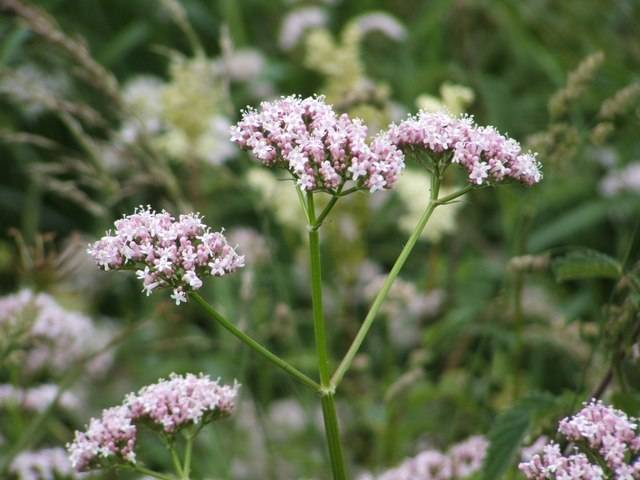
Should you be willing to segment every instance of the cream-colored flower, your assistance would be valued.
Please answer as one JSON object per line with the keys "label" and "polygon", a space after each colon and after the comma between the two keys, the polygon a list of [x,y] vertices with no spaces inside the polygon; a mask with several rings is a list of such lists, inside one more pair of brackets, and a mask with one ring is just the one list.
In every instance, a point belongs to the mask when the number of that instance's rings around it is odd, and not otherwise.
{"label": "cream-colored flower", "polygon": [[458,115],[466,111],[476,97],[473,90],[466,86],[444,82],[440,88],[440,97],[424,94],[419,96],[416,100],[417,107],[423,111],[434,112],[445,110],[454,115]]}
{"label": "cream-colored flower", "polygon": [[[428,174],[413,170],[406,170],[396,183],[395,189],[405,207],[405,213],[400,216],[398,222],[400,229],[410,234],[414,229],[427,204],[430,194],[430,178]],[[462,205],[461,201],[437,207],[430,218],[420,238],[435,243],[440,241],[445,235],[453,231],[456,225],[456,215]],[[455,190],[445,187],[440,187],[440,196],[446,196]]]}

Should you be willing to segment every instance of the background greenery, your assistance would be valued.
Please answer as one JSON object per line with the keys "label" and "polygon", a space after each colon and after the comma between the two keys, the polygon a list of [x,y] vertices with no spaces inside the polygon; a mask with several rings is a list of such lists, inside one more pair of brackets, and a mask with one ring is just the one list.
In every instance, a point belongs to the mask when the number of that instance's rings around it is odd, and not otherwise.
{"label": "background greenery", "polygon": [[[599,186],[608,172],[640,159],[638,102],[633,103],[612,122],[614,130],[604,141],[591,141],[602,102],[638,79],[640,60],[640,2],[587,0],[404,1],[342,0],[324,6],[335,34],[353,17],[376,9],[391,13],[407,27],[407,38],[397,43],[376,35],[366,38],[361,53],[368,77],[389,86],[391,99],[413,112],[418,94],[435,94],[446,80],[473,88],[476,98],[468,109],[480,124],[490,124],[539,149],[545,175],[544,183],[528,190],[518,185],[473,191],[457,214],[456,228],[439,242],[420,242],[402,276],[421,296],[440,288],[445,300],[436,313],[418,317],[415,341],[404,347],[389,340],[391,324],[411,315],[404,306],[377,322],[338,399],[344,439],[353,471],[384,469],[427,446],[443,448],[472,434],[489,434],[494,441],[487,478],[515,478],[516,446],[554,428],[557,418],[569,414],[593,393],[611,366],[616,373],[603,396],[633,415],[640,414],[638,363],[629,352],[636,323],[639,189],[603,197]],[[301,369],[314,372],[310,302],[305,276],[304,237],[270,210],[243,176],[254,162],[242,153],[220,166],[168,161],[165,173],[173,177],[180,193],[172,194],[149,168],[151,179],[125,198],[112,196],[127,182],[120,177],[92,185],[68,170],[58,176],[104,208],[90,210],[83,199],[52,188],[41,168],[87,154],[56,111],[30,117],[21,102],[3,95],[0,110],[0,287],[8,294],[25,285],[55,293],[62,302],[116,326],[147,321],[116,349],[117,361],[107,377],[88,387],[89,399],[84,410],[43,425],[44,444],[62,443],[94,413],[119,401],[123,394],[173,372],[202,371],[241,382],[243,402],[236,416],[206,430],[196,448],[196,473],[213,478],[323,478],[326,462],[315,399],[210,323],[193,305],[176,308],[161,293],[144,298],[134,277],[76,268],[59,255],[67,248],[80,253],[85,243],[101,235],[114,219],[143,203],[172,210],[198,209],[214,227],[250,226],[265,236],[268,260],[249,264],[248,272],[206,283],[202,296]],[[93,56],[123,84],[140,73],[167,77],[167,48],[189,54],[189,43],[166,10],[153,0],[33,1],[53,17],[68,36],[85,39]],[[335,210],[353,219],[357,235],[346,239],[338,221],[330,222],[322,240],[330,339],[335,361],[346,349],[369,305],[359,292],[359,265],[369,260],[389,269],[406,236],[396,225],[401,206],[394,196],[379,209],[372,209],[362,193]],[[256,48],[267,58],[263,74],[277,93],[310,95],[323,89],[323,77],[305,66],[303,48],[284,53],[276,43],[282,20],[299,2],[245,0],[181,1],[209,58],[221,55],[220,39],[226,27],[234,46]],[[120,122],[109,97],[71,73],[77,66],[69,55],[10,14],[0,16],[0,71],[5,73],[27,63],[70,75],[70,97],[99,111],[106,125],[86,127],[84,135],[104,141]],[[568,73],[594,52],[604,52],[604,60],[560,116],[549,114],[549,98],[566,84]],[[241,86],[230,87],[232,120],[246,103],[257,101]],[[55,151],[15,140],[19,131],[55,140]],[[145,447],[159,467],[168,462],[151,441]],[[288,420],[301,411],[301,424],[278,419],[279,406]],[[69,246],[70,238],[80,233],[82,240]],[[124,177],[137,175],[133,165]]]}

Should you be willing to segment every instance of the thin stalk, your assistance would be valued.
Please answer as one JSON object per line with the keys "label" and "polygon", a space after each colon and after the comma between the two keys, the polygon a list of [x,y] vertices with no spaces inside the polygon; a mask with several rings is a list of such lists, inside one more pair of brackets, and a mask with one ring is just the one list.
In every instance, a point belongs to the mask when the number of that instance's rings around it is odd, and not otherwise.
{"label": "thin stalk", "polygon": [[318,230],[313,228],[316,223],[315,207],[314,202],[313,193],[307,193],[307,205],[310,224],[309,235],[310,268],[311,274],[312,300],[313,318],[317,360],[321,386],[325,387],[329,386],[330,376],[327,348],[326,334],[322,298],[322,286],[319,235]]}
{"label": "thin stalk", "polygon": [[186,441],[185,456],[183,464],[183,480],[190,480],[191,463],[192,455],[192,451],[194,435],[188,435]]}
{"label": "thin stalk", "polygon": [[324,220],[333,208],[339,198],[339,194],[334,195],[322,211],[318,216],[315,221],[311,226],[312,230],[318,230],[322,224]]}
{"label": "thin stalk", "polygon": [[174,468],[178,477],[182,479],[184,479],[184,472],[181,463],[174,445],[169,445],[169,449],[171,453],[171,456]]}
{"label": "thin stalk", "polygon": [[421,216],[414,230],[410,236],[386,278],[352,343],[340,364],[333,375],[331,385],[334,389],[338,387],[344,376],[350,367],[354,359],[366,337],[390,289],[401,270],[423,231],[426,224],[437,206],[443,203],[448,202],[462,195],[468,191],[469,186],[448,196],[439,199],[438,195],[440,183],[440,179],[438,175],[433,175],[431,178],[432,182],[430,199],[424,212]]}
{"label": "thin stalk", "polygon": [[175,480],[173,476],[162,474],[158,472],[156,472],[145,467],[138,465],[137,465],[132,469],[134,470],[144,475],[145,475],[161,480]]}
{"label": "thin stalk", "polygon": [[330,385],[330,374],[322,296],[322,284],[319,237],[319,231],[312,227],[317,224],[313,194],[310,191],[307,195],[307,203],[309,222],[309,248],[312,297],[312,304],[317,361],[321,385],[322,396],[321,400],[325,430],[333,478],[335,480],[343,480],[347,479],[341,444],[337,417],[334,400],[334,391]]}
{"label": "thin stalk", "polygon": [[192,292],[188,295],[197,302],[209,316],[210,316],[224,328],[252,349],[305,385],[319,392],[321,391],[320,385],[290,364],[270,351],[251,337],[240,330],[232,323],[219,313],[205,300],[197,292]]}

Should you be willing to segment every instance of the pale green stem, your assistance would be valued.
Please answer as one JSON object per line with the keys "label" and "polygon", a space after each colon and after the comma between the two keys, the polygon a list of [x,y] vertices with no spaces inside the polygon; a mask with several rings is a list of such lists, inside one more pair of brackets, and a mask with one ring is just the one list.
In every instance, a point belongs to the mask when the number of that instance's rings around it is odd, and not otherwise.
{"label": "pale green stem", "polygon": [[192,455],[193,440],[195,435],[188,435],[186,441],[185,457],[183,464],[183,480],[190,480],[191,463]]}
{"label": "pale green stem", "polygon": [[433,212],[437,206],[452,201],[468,191],[473,187],[469,186],[442,198],[438,198],[440,183],[440,176],[436,174],[431,176],[431,192],[430,199],[413,232],[410,236],[379,291],[357,334],[340,364],[333,375],[330,386],[335,390],[347,372],[366,337],[390,289],[413,249]]}
{"label": "pale green stem", "polygon": [[333,208],[339,198],[339,194],[335,194],[331,199],[326,206],[318,216],[313,224],[311,224],[311,230],[318,230],[327,216]]}
{"label": "pale green stem", "polygon": [[174,446],[172,445],[168,445],[170,451],[172,460],[176,473],[179,478],[184,479],[184,473],[183,468],[181,464],[176,450]]}
{"label": "pale green stem", "polygon": [[197,292],[190,292],[189,296],[194,300],[216,321],[224,328],[252,349],[283,370],[302,383],[320,393],[321,389],[319,384],[287,362],[270,351],[251,337],[240,330],[232,323],[219,313],[205,300]]}
{"label": "pale green stem", "polygon": [[321,267],[319,237],[318,229],[314,228],[318,221],[316,217],[313,193],[308,192],[306,204],[308,209],[309,227],[309,246],[314,329],[318,367],[321,384],[321,390],[322,396],[321,401],[326,435],[332,472],[334,480],[345,480],[347,477],[340,439],[338,423],[334,400],[334,392],[330,386],[330,374],[324,315],[323,311]]}
{"label": "pale green stem", "polygon": [[174,480],[176,479],[172,476],[159,473],[142,466],[138,465],[137,465],[132,469],[134,470],[144,475],[145,475],[161,480]]}

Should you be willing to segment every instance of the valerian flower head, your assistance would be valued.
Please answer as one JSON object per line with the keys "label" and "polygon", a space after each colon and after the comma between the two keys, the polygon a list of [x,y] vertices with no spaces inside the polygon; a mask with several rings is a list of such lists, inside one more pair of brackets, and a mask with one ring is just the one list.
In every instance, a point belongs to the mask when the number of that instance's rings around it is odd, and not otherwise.
{"label": "valerian flower head", "polygon": [[[585,404],[582,410],[573,416],[560,421],[558,431],[576,446],[573,452],[567,455],[562,453],[559,446],[552,442],[545,446],[541,453],[533,455],[529,460],[521,463],[519,467],[527,479],[540,480],[563,478],[597,480],[607,478],[619,480],[634,480],[640,478],[640,460],[637,456],[640,452],[640,438],[637,421],[621,411],[608,406],[599,401],[594,400]],[[594,464],[587,455],[578,450],[582,447],[587,447],[586,451],[591,457],[598,456],[601,464]],[[613,477],[606,476],[600,465],[606,465]]]}
{"label": "valerian flower head", "polygon": [[337,195],[348,181],[353,182],[355,187],[373,191],[392,187],[404,165],[404,155],[386,137],[379,135],[368,141],[367,128],[359,119],[351,119],[346,113],[338,116],[322,97],[299,98],[295,95],[268,102],[263,102],[258,110],[246,109],[240,122],[231,128],[231,140],[252,153],[259,161],[268,166],[284,167],[290,172],[304,191],[325,191]]}
{"label": "valerian flower head", "polygon": [[18,480],[49,480],[61,478],[68,479],[78,479],[83,478],[83,475],[74,472],[64,449],[55,447],[31,451],[24,451],[18,454],[11,463],[9,470]]}
{"label": "valerian flower head", "polygon": [[359,480],[416,480],[420,479],[447,480],[457,480],[467,478],[480,470],[488,448],[488,441],[483,436],[474,436],[451,447],[447,453],[432,449],[423,451],[414,457],[407,459],[398,466],[376,476],[369,474],[363,475]]}
{"label": "valerian flower head", "polygon": [[80,472],[120,463],[136,464],[137,426],[142,423],[172,436],[181,429],[192,425],[202,425],[231,414],[235,407],[235,401],[239,387],[237,383],[232,386],[220,384],[218,380],[211,380],[209,376],[189,374],[183,375],[172,374],[168,379],[161,379],[158,383],[144,387],[137,393],[128,395],[121,405],[104,410],[100,418],[92,418],[85,432],[76,432],[73,441],[67,447],[72,467]]}
{"label": "valerian flower head", "polygon": [[450,156],[450,163],[462,165],[467,171],[469,182],[474,185],[480,185],[512,179],[531,186],[542,179],[541,167],[534,154],[523,152],[519,143],[515,140],[501,134],[492,126],[477,126],[472,118],[466,115],[455,117],[445,112],[421,112],[397,124],[392,125],[384,135],[386,141],[402,149],[417,152],[424,151],[432,157]]}
{"label": "valerian flower head", "polygon": [[234,248],[230,246],[222,232],[213,232],[203,222],[199,214],[185,214],[175,218],[165,211],[156,212],[147,206],[137,208],[132,215],[125,216],[115,222],[115,230],[88,247],[88,252],[95,260],[99,267],[105,270],[136,270],[136,276],[143,282],[143,291],[148,295],[158,287],[167,287],[173,289],[171,297],[178,305],[187,301],[187,293],[202,288],[204,276],[223,276],[244,266],[244,257],[237,254]]}

